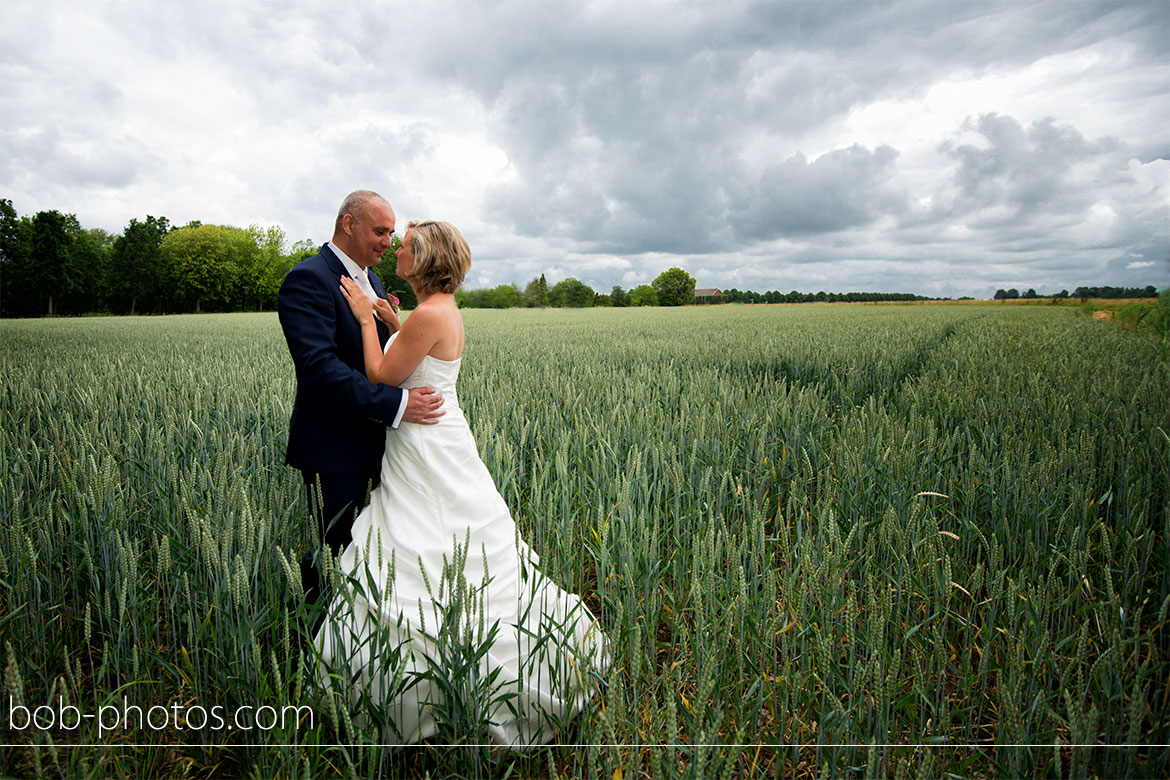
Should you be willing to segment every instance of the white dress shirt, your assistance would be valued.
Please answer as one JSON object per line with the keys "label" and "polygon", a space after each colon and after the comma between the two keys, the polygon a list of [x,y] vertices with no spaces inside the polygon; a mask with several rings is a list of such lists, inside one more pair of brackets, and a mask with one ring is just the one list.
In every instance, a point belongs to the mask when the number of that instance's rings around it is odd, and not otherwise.
{"label": "white dress shirt", "polygon": [[368,272],[360,267],[341,250],[331,242],[326,243],[340,259],[347,272],[354,280],[366,295],[371,302],[375,302],[379,297],[373,289],[368,277]]}

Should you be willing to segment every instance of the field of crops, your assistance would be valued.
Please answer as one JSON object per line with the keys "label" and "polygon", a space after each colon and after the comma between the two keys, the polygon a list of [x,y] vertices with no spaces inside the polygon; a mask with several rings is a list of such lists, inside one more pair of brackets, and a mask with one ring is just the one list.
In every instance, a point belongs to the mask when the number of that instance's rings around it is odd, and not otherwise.
{"label": "field of crops", "polygon": [[[367,747],[380,735],[319,707],[277,724],[283,706],[315,702],[315,693],[289,678],[296,560],[309,539],[302,485],[282,460],[294,375],[274,313],[0,322],[0,656],[4,664],[0,774],[22,776],[512,776],[517,777],[1166,776],[1170,735],[1170,367],[1156,336],[1061,308],[986,305],[812,305],[626,309],[469,311],[460,394],[485,461],[548,574],[589,599],[613,644],[614,662],[603,693],[554,745],[517,756],[480,747],[474,726],[447,727],[440,745],[400,750]],[[191,717],[192,708],[263,706],[274,727],[223,729]],[[163,727],[104,728],[98,712],[183,713]]]}

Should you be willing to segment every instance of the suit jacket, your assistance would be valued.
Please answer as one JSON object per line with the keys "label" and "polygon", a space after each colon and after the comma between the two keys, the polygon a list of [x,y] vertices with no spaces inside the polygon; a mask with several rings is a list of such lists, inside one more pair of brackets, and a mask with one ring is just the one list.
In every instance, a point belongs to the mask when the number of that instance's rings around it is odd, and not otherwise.
{"label": "suit jacket", "polygon": [[[339,288],[341,276],[348,275],[341,261],[326,244],[319,252],[296,265],[285,278],[278,293],[277,307],[279,318],[295,368],[297,387],[289,430],[286,463],[303,471],[323,473],[360,473],[372,476],[378,473],[385,444],[386,427],[393,422],[401,405],[403,389],[370,383],[365,375],[361,330]],[[375,292],[384,296],[383,288],[376,275],[366,272]],[[388,337],[387,329],[378,322],[379,339],[383,345]]]}

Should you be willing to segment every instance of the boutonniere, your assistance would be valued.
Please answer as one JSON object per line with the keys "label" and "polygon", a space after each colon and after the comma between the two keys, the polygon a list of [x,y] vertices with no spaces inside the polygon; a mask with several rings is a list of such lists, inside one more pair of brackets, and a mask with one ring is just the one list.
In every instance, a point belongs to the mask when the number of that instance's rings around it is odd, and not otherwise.
{"label": "boutonniere", "polygon": [[400,299],[391,293],[386,293],[386,299],[397,316],[400,312]]}

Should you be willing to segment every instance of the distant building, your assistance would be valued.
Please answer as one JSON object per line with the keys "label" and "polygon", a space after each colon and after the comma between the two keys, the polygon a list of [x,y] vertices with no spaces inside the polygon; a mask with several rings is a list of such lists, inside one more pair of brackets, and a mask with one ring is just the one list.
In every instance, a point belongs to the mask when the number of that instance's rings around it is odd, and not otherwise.
{"label": "distant building", "polygon": [[694,290],[694,298],[696,303],[720,303],[723,296],[722,290],[715,288],[703,288]]}

